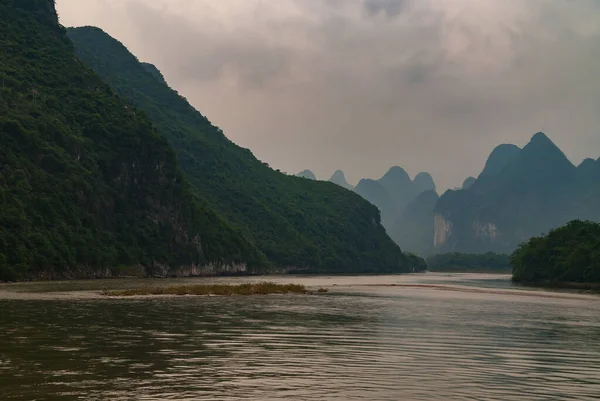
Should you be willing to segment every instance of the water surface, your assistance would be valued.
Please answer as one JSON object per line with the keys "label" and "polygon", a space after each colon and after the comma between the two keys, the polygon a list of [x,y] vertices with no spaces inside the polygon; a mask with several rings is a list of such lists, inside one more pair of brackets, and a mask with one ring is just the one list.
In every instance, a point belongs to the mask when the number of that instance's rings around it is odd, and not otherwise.
{"label": "water surface", "polygon": [[[39,283],[0,286],[0,388],[2,400],[414,400],[592,400],[600,396],[600,296],[513,288],[507,276],[442,274],[421,275],[370,277],[280,277],[269,280],[330,287],[328,294],[243,297],[170,297],[123,299],[109,299],[98,296],[98,289],[174,283],[154,280]],[[188,279],[180,282],[246,281],[250,279]]]}

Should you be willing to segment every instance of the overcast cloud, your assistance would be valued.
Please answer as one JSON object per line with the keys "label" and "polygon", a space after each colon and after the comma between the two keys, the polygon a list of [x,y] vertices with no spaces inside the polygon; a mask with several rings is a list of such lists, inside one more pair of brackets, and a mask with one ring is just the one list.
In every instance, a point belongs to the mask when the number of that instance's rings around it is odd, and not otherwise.
{"label": "overcast cloud", "polygon": [[420,171],[429,171],[442,189],[459,185],[466,176],[478,174],[493,146],[504,142],[523,146],[534,133],[543,129],[574,163],[600,154],[600,0],[172,0],[56,0],[61,21],[65,26],[97,25],[124,43],[140,60],[154,63],[164,74],[168,82],[239,145],[250,148],[257,157],[290,174],[308,168],[324,180],[340,167],[354,185],[361,177],[379,178],[391,165],[402,165],[412,177]]}

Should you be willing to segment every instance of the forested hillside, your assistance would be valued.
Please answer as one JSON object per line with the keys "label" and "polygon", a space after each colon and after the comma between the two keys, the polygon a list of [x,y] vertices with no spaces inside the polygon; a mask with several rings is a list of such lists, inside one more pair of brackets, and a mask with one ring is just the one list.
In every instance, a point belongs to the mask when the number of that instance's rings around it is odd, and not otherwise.
{"label": "forested hillside", "polygon": [[593,283],[600,284],[600,224],[587,221],[575,220],[559,228],[552,230],[545,236],[535,237],[524,243],[511,255],[510,260],[513,267],[513,280],[519,282],[543,284]]}
{"label": "forested hillside", "polygon": [[176,158],[167,141],[157,135],[149,119],[116,94],[92,71],[75,58],[73,47],[58,21],[52,0],[0,0],[0,166],[0,279],[16,279],[28,277],[57,277],[105,275],[117,273],[120,266],[143,265],[149,272],[193,265],[247,264],[251,268],[266,268],[267,261],[244,237],[239,230],[232,228],[207,205],[198,202],[177,167]]}
{"label": "forested hillside", "polygon": [[196,193],[204,197],[232,222],[242,229],[247,236],[277,266],[304,271],[353,272],[397,272],[412,271],[412,262],[387,235],[381,224],[378,210],[359,196],[332,183],[315,181],[285,175],[273,170],[256,159],[249,150],[238,147],[224,136],[223,132],[212,124],[175,91],[168,87],[157,70],[149,65],[140,63],[122,44],[96,27],[69,29],[69,36],[75,44],[78,57],[90,66],[113,88],[149,115],[161,135],[168,139],[176,152],[181,165]]}

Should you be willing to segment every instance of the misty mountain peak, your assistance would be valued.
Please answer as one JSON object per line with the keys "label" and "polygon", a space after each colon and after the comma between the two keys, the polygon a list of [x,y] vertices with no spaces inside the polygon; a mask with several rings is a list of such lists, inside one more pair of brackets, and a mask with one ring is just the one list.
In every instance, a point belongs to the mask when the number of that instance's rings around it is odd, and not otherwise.
{"label": "misty mountain peak", "polygon": [[330,179],[332,182],[339,181],[337,180],[341,181],[346,182],[345,173],[341,170],[337,169],[331,177]]}
{"label": "misty mountain peak", "polygon": [[554,144],[546,134],[542,132],[537,132],[537,133],[533,135],[530,141],[530,142],[549,143]]}
{"label": "misty mountain peak", "polygon": [[[552,157],[554,161],[566,161],[571,164],[560,148],[542,132],[538,132],[533,136],[528,144],[522,150],[523,157],[529,158],[534,156],[540,158],[547,158]],[[545,159],[545,162],[549,163],[553,160]]]}
{"label": "misty mountain peak", "polygon": [[435,191],[436,187],[435,183],[431,175],[427,172],[419,172],[415,177],[413,181],[416,193],[419,194],[425,191]]}
{"label": "misty mountain peak", "polygon": [[307,178],[308,179],[315,180],[317,179],[315,175],[312,171],[307,169],[308,170],[304,170],[296,174],[297,177]]}
{"label": "misty mountain peak", "polygon": [[346,180],[345,175],[343,171],[338,169],[334,173],[331,177],[329,181],[347,189],[353,189],[353,188]]}
{"label": "misty mountain peak", "polygon": [[487,160],[484,168],[480,176],[492,176],[496,175],[502,171],[508,164],[521,150],[518,146],[511,144],[502,144],[494,148]]}
{"label": "misty mountain peak", "polygon": [[401,167],[397,166],[392,166],[381,179],[383,180],[386,179],[400,179],[404,180],[406,179],[410,181],[410,178],[405,170]]}

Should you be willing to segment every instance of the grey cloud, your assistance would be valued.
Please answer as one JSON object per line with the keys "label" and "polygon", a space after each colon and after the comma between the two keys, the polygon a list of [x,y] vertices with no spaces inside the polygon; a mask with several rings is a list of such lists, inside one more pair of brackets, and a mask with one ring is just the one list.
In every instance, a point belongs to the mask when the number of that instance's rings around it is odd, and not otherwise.
{"label": "grey cloud", "polygon": [[[352,184],[364,177],[380,177],[391,165],[401,165],[411,172],[430,171],[441,189],[460,185],[466,176],[477,175],[490,151],[496,144],[510,142],[522,145],[535,131],[544,130],[575,162],[600,155],[600,113],[600,82],[595,78],[600,67],[600,29],[596,1],[531,0],[526,2],[500,2],[496,0],[427,0],[411,1],[281,0],[269,2],[229,0],[220,14],[212,9],[213,0],[120,0],[88,0],[88,6],[102,2],[93,16],[95,25],[111,25],[109,32],[121,40],[142,59],[158,66],[170,83],[237,142],[274,167],[293,173],[309,168],[323,179],[341,167]],[[57,0],[58,8],[77,7],[80,0]],[[73,17],[66,24],[83,25]],[[97,18],[99,8],[106,16]]]}
{"label": "grey cloud", "polygon": [[409,0],[364,0],[364,9],[369,15],[374,16],[382,13],[389,17],[395,17],[404,12],[408,5]]}

